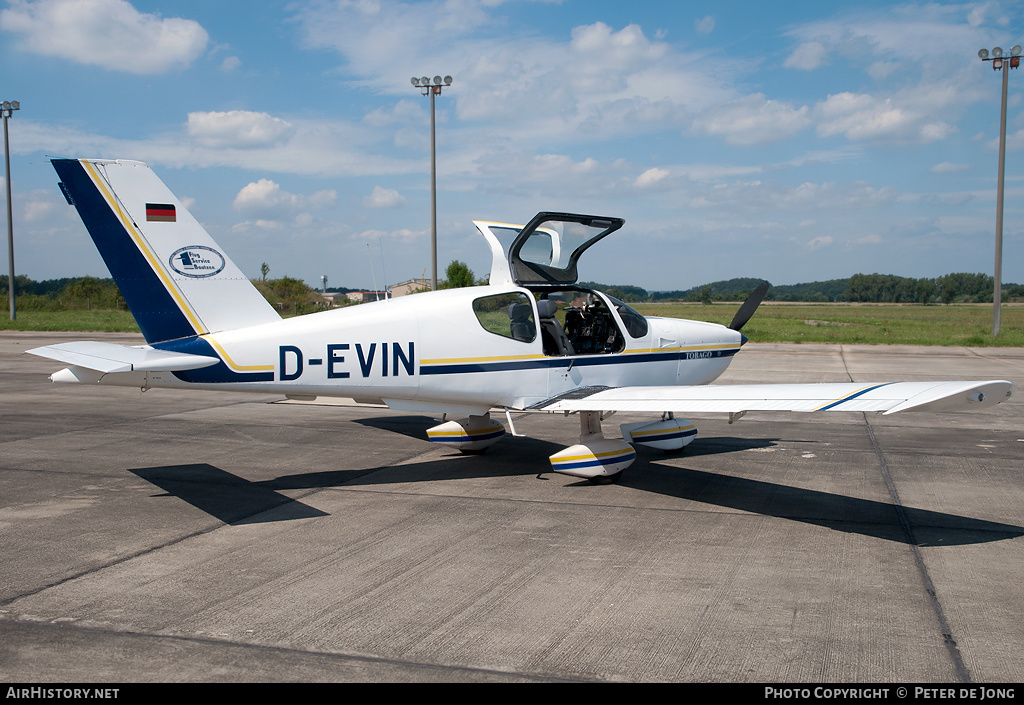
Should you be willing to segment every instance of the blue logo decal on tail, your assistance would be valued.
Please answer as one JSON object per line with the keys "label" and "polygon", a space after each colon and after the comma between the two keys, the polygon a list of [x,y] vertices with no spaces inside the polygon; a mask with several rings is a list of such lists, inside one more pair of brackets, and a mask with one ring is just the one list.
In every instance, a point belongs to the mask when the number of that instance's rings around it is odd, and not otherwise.
{"label": "blue logo decal on tail", "polygon": [[222,271],[225,266],[225,257],[212,248],[198,245],[178,249],[171,256],[168,262],[174,271],[182,275],[193,278],[204,278],[214,276]]}

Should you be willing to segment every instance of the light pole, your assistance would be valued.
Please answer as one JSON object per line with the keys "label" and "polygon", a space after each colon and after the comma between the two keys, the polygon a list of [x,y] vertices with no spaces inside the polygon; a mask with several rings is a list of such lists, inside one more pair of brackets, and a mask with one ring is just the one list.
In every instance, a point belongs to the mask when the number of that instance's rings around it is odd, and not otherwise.
{"label": "light pole", "polygon": [[998,175],[994,280],[993,337],[998,336],[1000,329],[1001,305],[1001,270],[1005,159],[1006,117],[1008,77],[1009,68],[1017,68],[1020,63],[1021,45],[1016,45],[1010,51],[1010,57],[1004,57],[1002,47],[995,47],[991,53],[986,49],[979,50],[978,55],[981,60],[992,62],[993,70],[1002,70],[1002,89]]}
{"label": "light pole", "polygon": [[449,87],[453,80],[451,76],[445,76],[443,80],[440,76],[434,76],[432,82],[427,76],[421,78],[413,77],[411,81],[412,85],[421,89],[422,95],[430,95],[431,123],[430,127],[431,165],[431,250],[432,272],[432,290],[437,291],[437,236],[436,213],[436,158],[435,135],[435,96],[441,94],[443,87]]}
{"label": "light pole", "polygon": [[8,121],[12,116],[14,111],[20,109],[20,101],[3,101],[0,105],[3,119],[6,172],[6,185],[9,271],[8,278],[9,302],[10,320],[16,320],[14,268],[13,225],[11,180],[10,163],[10,153],[8,131]]}

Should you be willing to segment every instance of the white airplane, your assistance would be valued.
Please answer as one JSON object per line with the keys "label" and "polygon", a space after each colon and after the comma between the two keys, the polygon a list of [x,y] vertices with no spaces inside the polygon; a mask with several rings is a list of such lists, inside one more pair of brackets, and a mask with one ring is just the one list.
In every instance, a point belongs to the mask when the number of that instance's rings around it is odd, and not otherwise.
{"label": "white airplane", "polygon": [[[145,163],[120,160],[54,159],[65,197],[78,211],[148,343],[139,347],[100,342],[75,342],[35,348],[30,353],[71,365],[49,377],[53,381],[158,388],[277,392],[291,398],[342,397],[387,404],[388,408],[457,417],[427,430],[429,440],[468,452],[480,452],[506,434],[505,426],[490,416],[503,411],[512,435],[517,435],[510,411],[579,413],[579,442],[549,457],[554,471],[599,482],[613,481],[636,457],[632,443],[677,452],[695,439],[696,426],[674,415],[683,412],[723,412],[733,421],[749,411],[952,411],[984,408],[1009,398],[1015,385],[1007,381],[712,385],[747,340],[740,331],[767,292],[767,282],[743,304],[730,325],[643,316],[614,297],[577,285],[577,260],[589,248],[624,225],[621,218],[541,212],[525,226],[475,222],[493,252],[489,285],[426,293],[283,319]],[[602,420],[615,411],[660,413],[649,422],[622,424],[621,439],[603,436]]]}

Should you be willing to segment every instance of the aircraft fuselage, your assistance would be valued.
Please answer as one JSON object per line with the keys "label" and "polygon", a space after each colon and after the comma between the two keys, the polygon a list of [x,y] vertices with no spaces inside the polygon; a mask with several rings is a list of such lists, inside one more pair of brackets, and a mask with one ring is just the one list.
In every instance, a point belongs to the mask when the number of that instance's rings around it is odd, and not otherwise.
{"label": "aircraft fuselage", "polygon": [[410,296],[331,310],[247,328],[156,344],[155,348],[220,357],[224,363],[192,371],[108,374],[101,382],[146,387],[194,387],[210,389],[279,393],[303,397],[347,397],[384,400],[394,408],[483,413],[492,406],[522,409],[577,388],[707,384],[723,373],[740,346],[742,335],[718,324],[655,317],[647,318],[647,333],[636,338],[629,334],[617,312],[612,315],[622,350],[615,352],[561,355],[545,353],[541,334],[523,341],[486,329],[474,309],[474,302],[505,295],[518,295],[522,301],[533,301],[532,291],[516,287],[479,286]]}

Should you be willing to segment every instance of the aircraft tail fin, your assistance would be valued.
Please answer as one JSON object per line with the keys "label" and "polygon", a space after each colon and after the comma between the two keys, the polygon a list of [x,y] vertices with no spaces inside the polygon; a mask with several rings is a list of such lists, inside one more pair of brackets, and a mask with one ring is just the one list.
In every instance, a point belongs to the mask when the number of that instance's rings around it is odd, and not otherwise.
{"label": "aircraft tail fin", "polygon": [[153,343],[239,328],[280,320],[280,316],[146,163],[122,160],[55,159],[51,161],[61,180],[60,186],[69,203],[75,206],[148,343]]}

